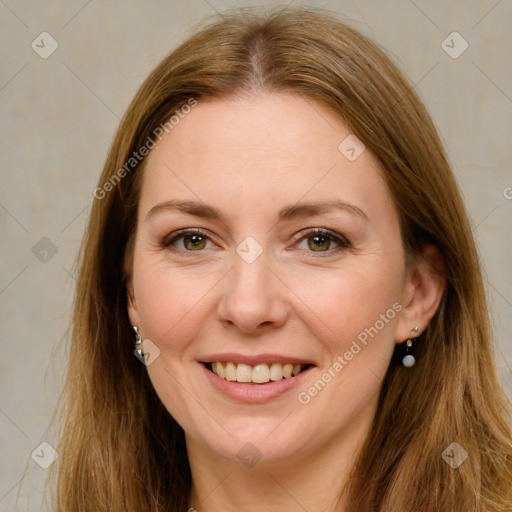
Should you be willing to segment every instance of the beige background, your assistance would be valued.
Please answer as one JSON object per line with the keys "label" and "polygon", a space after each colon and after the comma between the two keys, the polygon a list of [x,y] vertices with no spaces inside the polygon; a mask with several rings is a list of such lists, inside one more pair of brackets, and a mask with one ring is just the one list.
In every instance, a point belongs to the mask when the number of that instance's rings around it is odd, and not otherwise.
{"label": "beige background", "polygon": [[[65,370],[66,346],[59,343],[68,322],[74,284],[73,262],[92,199],[91,195],[118,122],[138,86],[160,59],[186,37],[201,19],[231,6],[251,4],[211,0],[132,2],[91,0],[32,2],[0,0],[0,39],[2,46],[0,69],[1,175],[0,200],[1,249],[0,282],[0,314],[2,340],[0,414],[0,510],[38,510],[46,472],[30,456],[42,441],[53,441],[47,426]],[[352,1],[312,2],[308,5],[328,8],[378,42],[393,55],[425,101],[442,136],[467,203],[484,264],[499,350],[498,361],[508,394],[512,398],[512,375],[506,365],[512,363],[512,274],[510,264],[512,249],[512,148],[512,2],[495,0],[463,1],[390,0]],[[58,49],[45,60],[30,47],[33,40],[45,30],[58,42]],[[470,46],[455,60],[444,51],[440,43],[455,30]],[[461,50],[463,41],[455,39],[453,51]],[[269,8],[278,2],[259,2]]]}

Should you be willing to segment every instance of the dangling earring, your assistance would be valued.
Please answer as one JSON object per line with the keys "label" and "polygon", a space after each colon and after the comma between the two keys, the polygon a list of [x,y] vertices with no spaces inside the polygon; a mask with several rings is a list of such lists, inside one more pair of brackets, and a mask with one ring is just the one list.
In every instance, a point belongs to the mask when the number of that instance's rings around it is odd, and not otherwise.
{"label": "dangling earring", "polygon": [[[413,342],[417,340],[417,338],[412,339],[410,337],[406,342],[406,349],[405,354],[402,359],[402,365],[407,368],[410,368],[414,366],[416,362],[415,356],[411,354],[412,350]],[[419,327],[417,326],[413,329],[416,333],[419,331]]]}
{"label": "dangling earring", "polygon": [[134,351],[136,356],[138,354],[139,359],[142,361],[144,360],[144,353],[141,347],[141,346],[143,342],[142,338],[138,330],[138,326],[133,326],[133,328],[135,332],[136,338],[134,343],[135,351]]}

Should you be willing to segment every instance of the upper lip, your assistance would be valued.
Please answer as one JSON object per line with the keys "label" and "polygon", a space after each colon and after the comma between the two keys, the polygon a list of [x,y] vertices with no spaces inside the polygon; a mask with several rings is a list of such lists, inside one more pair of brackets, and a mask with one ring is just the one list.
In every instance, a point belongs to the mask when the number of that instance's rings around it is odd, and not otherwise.
{"label": "upper lip", "polygon": [[235,364],[246,364],[250,366],[254,366],[258,364],[265,363],[270,364],[275,363],[288,364],[286,363],[308,365],[315,365],[311,360],[278,354],[267,354],[269,353],[254,355],[247,355],[236,353],[220,353],[207,356],[198,360],[203,363],[222,362],[231,362]]}

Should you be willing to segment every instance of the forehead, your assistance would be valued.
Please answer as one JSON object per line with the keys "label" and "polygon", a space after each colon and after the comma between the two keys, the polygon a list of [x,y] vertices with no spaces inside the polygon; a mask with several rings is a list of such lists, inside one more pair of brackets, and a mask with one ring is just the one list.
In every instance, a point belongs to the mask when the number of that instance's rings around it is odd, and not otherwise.
{"label": "forehead", "polygon": [[311,98],[291,93],[271,93],[251,97],[202,100],[167,133],[147,157],[144,173],[140,208],[147,211],[157,202],[178,198],[185,198],[232,206],[237,213],[260,206],[279,209],[283,204],[339,198],[358,203],[359,207],[380,210],[393,208],[376,158],[367,149],[354,159],[362,148],[340,116],[321,103]]}

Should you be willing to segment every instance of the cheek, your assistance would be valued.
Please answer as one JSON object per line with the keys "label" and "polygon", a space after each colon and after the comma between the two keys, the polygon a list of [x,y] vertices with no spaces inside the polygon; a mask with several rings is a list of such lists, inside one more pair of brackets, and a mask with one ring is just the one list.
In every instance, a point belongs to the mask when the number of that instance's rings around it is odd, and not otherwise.
{"label": "cheek", "polygon": [[[313,415],[323,416],[332,414],[333,409],[340,412],[339,422],[345,425],[371,406],[375,406],[381,385],[388,368],[395,344],[394,337],[395,322],[402,307],[399,301],[400,279],[399,269],[387,267],[389,271],[383,272],[380,265],[372,270],[368,267],[359,271],[345,269],[335,276],[331,274],[323,279],[310,282],[306,279],[298,280],[301,284],[299,294],[310,299],[306,302],[314,315],[309,315],[311,323],[309,329],[315,332],[323,347],[322,366],[315,379],[299,390],[297,400]],[[340,427],[339,423],[335,422],[321,433],[327,437]]]}
{"label": "cheek", "polygon": [[315,332],[325,334],[318,337],[325,340],[331,354],[342,350],[361,334],[376,324],[380,336],[392,342],[392,333],[400,291],[400,270],[390,265],[382,265],[382,261],[376,261],[369,264],[344,268],[324,274],[316,272],[309,280],[307,274],[296,280],[294,290],[304,301],[313,314],[308,315],[316,325]]}
{"label": "cheek", "polygon": [[[296,315],[300,316],[299,321],[305,323],[319,341],[323,341],[331,354],[341,350],[361,333],[373,326],[392,306],[400,296],[399,272],[391,266],[369,259],[365,265],[349,266],[324,273],[315,268],[295,272],[283,268],[286,282],[293,283],[293,293],[289,297],[292,318]],[[208,314],[205,308],[211,308],[208,296],[215,297],[215,285],[221,281],[222,272],[187,268],[174,269],[163,262],[140,258],[134,267],[134,282],[139,313],[144,336],[158,343],[163,343],[171,350],[181,348],[199,332],[202,324],[199,318]],[[385,335],[392,329],[393,322],[387,322],[382,330]]]}
{"label": "cheek", "polygon": [[134,266],[134,282],[138,310],[144,335],[166,350],[178,350],[191,339],[196,331],[200,329],[201,323],[194,320],[201,311],[208,292],[218,280],[212,272],[199,275],[187,269],[174,269],[169,265],[159,259],[142,258]]}

